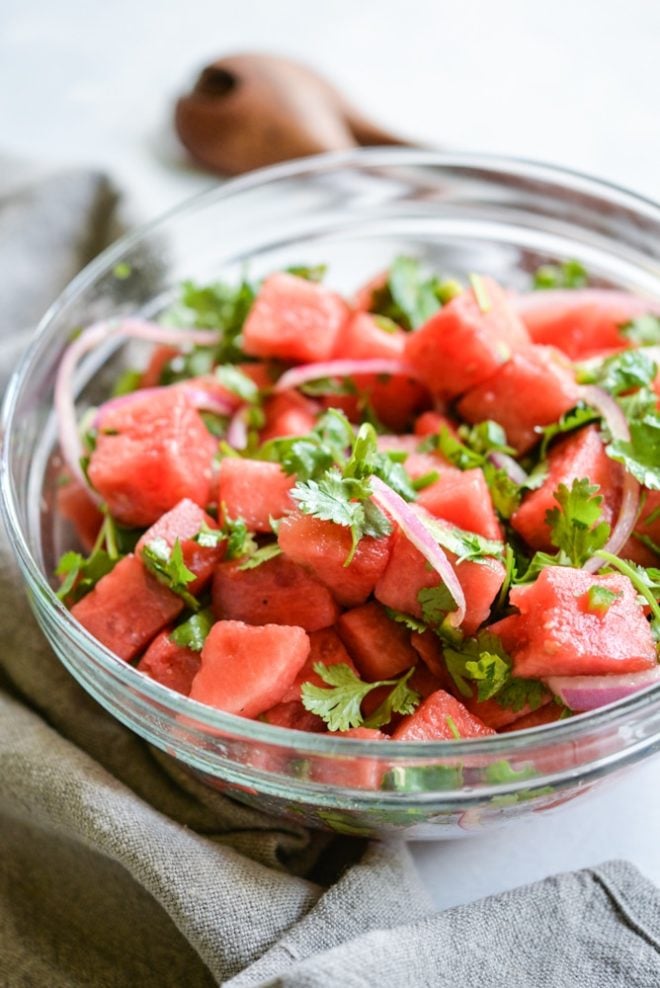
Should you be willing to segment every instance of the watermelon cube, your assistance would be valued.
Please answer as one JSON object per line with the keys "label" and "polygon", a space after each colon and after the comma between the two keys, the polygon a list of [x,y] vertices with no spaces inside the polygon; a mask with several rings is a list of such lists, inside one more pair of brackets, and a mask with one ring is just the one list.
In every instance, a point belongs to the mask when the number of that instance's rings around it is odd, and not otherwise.
{"label": "watermelon cube", "polygon": [[494,374],[500,366],[508,361],[514,352],[527,346],[530,339],[522,322],[511,306],[506,294],[492,279],[484,277],[481,281],[484,295],[480,302],[471,288],[449,302],[416,331],[408,335],[406,342],[405,359],[414,369],[419,380],[427,385],[433,395],[442,398],[454,398],[481,383]]}
{"label": "watermelon cube", "polygon": [[222,459],[219,470],[218,502],[222,513],[226,513],[231,519],[242,518],[251,532],[271,532],[270,518],[278,519],[295,506],[295,502],[291,498],[289,493],[295,482],[295,477],[287,476],[277,463],[230,456]]}
{"label": "watermelon cube", "polygon": [[309,655],[304,665],[287,691],[282,698],[282,703],[301,700],[301,686],[307,682],[317,686],[323,686],[327,685],[314,670],[314,665],[320,662],[327,666],[338,664],[345,664],[353,671],[358,673],[351,658],[336,631],[332,628],[327,628],[309,633],[310,645]]}
{"label": "watermelon cube", "polygon": [[323,521],[297,511],[282,519],[278,531],[278,542],[285,556],[294,562],[309,569],[315,577],[331,590],[336,600],[345,607],[353,607],[365,602],[386,567],[389,557],[391,537],[377,538],[365,537],[361,539],[349,566],[344,565],[351,549],[351,535],[348,529],[328,521]]}
{"label": "watermelon cube", "polygon": [[450,740],[458,740],[457,735],[461,738],[490,736],[496,732],[468,711],[462,703],[445,691],[440,689],[426,698],[414,712],[403,719],[392,735],[392,740],[420,741],[445,739]]}
{"label": "watermelon cube", "polygon": [[[533,584],[514,587],[510,595],[511,603],[519,609],[521,615],[516,620],[523,624],[518,647],[512,651],[513,667],[516,676],[536,678],[567,675],[571,676],[616,674],[639,671],[656,666],[657,661],[656,650],[650,626],[632,585],[626,576],[615,574],[601,576],[568,567],[545,567]],[[605,611],[591,609],[589,605],[589,589],[601,586],[618,595]]]}
{"label": "watermelon cube", "polygon": [[91,454],[88,471],[90,482],[106,502],[112,515],[124,525],[144,527],[152,524],[185,497],[204,507],[210,498],[212,460],[217,444],[205,427],[199,414],[180,390],[163,388],[143,393],[137,392],[125,401],[111,406],[104,411],[94,450]]}
{"label": "watermelon cube", "polygon": [[264,403],[265,424],[260,434],[260,438],[262,442],[275,438],[300,435],[305,435],[311,431],[315,423],[318,409],[314,403],[297,392],[289,391],[270,396]]}
{"label": "watermelon cube", "polygon": [[551,702],[552,696],[549,690],[544,696],[541,704],[534,711],[527,703],[517,710],[499,704],[496,697],[480,701],[475,692],[475,696],[468,698],[461,696],[461,700],[470,713],[487,725],[497,731],[524,718],[540,709]]}
{"label": "watermelon cube", "polygon": [[325,732],[327,728],[322,718],[306,710],[300,699],[291,701],[283,701],[275,705],[260,715],[260,719],[267,723],[288,729],[317,733]]}
{"label": "watermelon cube", "polygon": [[464,471],[441,469],[439,479],[431,485],[420,492],[417,503],[434,516],[448,521],[465,531],[474,532],[488,539],[501,540],[502,532],[483,473],[479,468]]}
{"label": "watermelon cube", "polygon": [[169,627],[164,630],[154,639],[137,665],[138,670],[171,689],[185,695],[189,694],[193,678],[199,670],[201,661],[200,654],[187,647],[178,645],[169,639],[173,628]]}
{"label": "watermelon cube", "polygon": [[421,414],[417,419],[414,425],[414,433],[421,438],[437,434],[443,427],[448,429],[451,433],[456,434],[457,423],[449,417],[437,411],[429,410]]}
{"label": "watermelon cube", "polygon": [[381,605],[375,602],[371,602],[345,612],[339,618],[338,629],[339,633],[362,677],[368,681],[386,680],[397,676],[417,663],[418,655],[410,643],[409,634],[405,626],[390,619]]}
{"label": "watermelon cube", "polygon": [[550,529],[546,520],[546,512],[557,506],[554,494],[560,483],[570,487],[575,479],[588,478],[591,483],[599,486],[599,494],[603,496],[602,510],[603,518],[610,523],[617,516],[620,503],[623,480],[623,468],[608,457],[596,425],[586,427],[558,442],[551,448],[548,458],[548,473],[546,479],[538,489],[528,493],[511,519],[511,525],[533,549],[551,552],[553,548],[550,538]]}
{"label": "watermelon cube", "polygon": [[[400,531],[396,533],[390,558],[386,571],[375,586],[375,596],[381,603],[419,618],[423,616],[418,598],[419,591],[425,588],[437,587],[440,583],[438,575],[429,565],[424,557]],[[466,617],[462,625],[464,633],[470,635],[489,617],[491,607],[503,583],[505,572],[503,565],[497,560],[489,557],[480,562],[466,561],[456,564],[456,557],[447,551],[447,557],[455,570],[466,599]]]}
{"label": "watermelon cube", "polygon": [[428,630],[421,633],[415,632],[411,634],[411,643],[427,668],[438,682],[438,687],[450,691],[453,687],[453,681],[448,671],[444,660],[442,648],[439,638],[434,632]]}
{"label": "watermelon cube", "polygon": [[402,329],[384,330],[379,324],[377,318],[366,312],[357,312],[346,321],[336,340],[333,358],[338,359],[355,359],[360,360],[382,358],[401,359],[405,348],[406,334]]}
{"label": "watermelon cube", "polygon": [[515,307],[526,326],[534,343],[554,345],[576,361],[599,353],[620,349],[629,345],[629,341],[621,331],[621,326],[649,310],[649,304],[638,297],[621,292],[599,289],[549,290],[532,292],[518,297],[515,301]]}
{"label": "watermelon cube", "polygon": [[317,283],[285,273],[277,273],[265,279],[243,327],[243,345],[246,353],[257,356],[304,362],[324,361],[333,354],[338,335],[349,316],[349,309],[345,301],[337,294]]}
{"label": "watermelon cube", "polygon": [[[312,776],[315,781],[350,789],[379,789],[387,766],[373,758],[367,758],[363,755],[355,756],[343,756],[324,757],[322,763],[319,758],[314,762]],[[375,742],[390,740],[387,735],[376,729],[361,727],[332,733],[328,736]]]}
{"label": "watermelon cube", "polygon": [[303,628],[281,624],[267,624],[257,627],[238,621],[218,621],[212,627],[202,649],[200,670],[192,681],[190,698],[230,713],[253,718],[265,712],[278,703],[307,659],[310,645],[308,637]]}
{"label": "watermelon cube", "polygon": [[411,426],[416,416],[423,410],[428,408],[431,402],[429,390],[417,380],[401,375],[378,375],[369,377],[355,374],[354,378],[357,388],[365,394],[377,418],[386,428],[398,431],[403,431]]}
{"label": "watermelon cube", "polygon": [[151,542],[158,539],[164,541],[171,549],[178,538],[181,547],[184,563],[189,570],[195,574],[195,580],[187,585],[187,590],[195,596],[210,580],[216,565],[221,560],[226,546],[222,543],[215,547],[205,547],[193,540],[204,524],[211,529],[217,529],[217,523],[201,508],[189,499],[185,499],[160,517],[141,537],[136,546],[136,552],[139,556],[143,549]]}
{"label": "watermelon cube", "polygon": [[129,661],[142,651],[166,625],[170,624],[183,611],[183,600],[150,575],[136,556],[128,555],[97,583],[93,590],[71,608],[72,614],[95,638],[121,658]]}
{"label": "watermelon cube", "polygon": [[[498,728],[498,733],[506,733],[524,730],[547,725],[561,719],[564,712],[562,705],[554,702],[547,702],[540,707],[533,711],[526,712],[523,716],[517,718],[513,721]],[[548,766],[548,770],[558,770],[564,766],[558,765]]]}
{"label": "watermelon cube", "polygon": [[554,422],[579,401],[580,393],[574,374],[565,357],[552,347],[531,346],[518,352],[491,377],[466,393],[459,402],[458,411],[468,422],[476,423],[489,419],[496,421],[504,428],[508,443],[520,453],[525,453],[540,440],[539,428]]}
{"label": "watermelon cube", "polygon": [[273,623],[294,624],[310,632],[334,625],[339,614],[339,609],[329,590],[304,569],[280,555],[253,569],[240,570],[240,560],[220,563],[216,570],[213,585],[213,611],[217,617],[241,621],[255,626]]}

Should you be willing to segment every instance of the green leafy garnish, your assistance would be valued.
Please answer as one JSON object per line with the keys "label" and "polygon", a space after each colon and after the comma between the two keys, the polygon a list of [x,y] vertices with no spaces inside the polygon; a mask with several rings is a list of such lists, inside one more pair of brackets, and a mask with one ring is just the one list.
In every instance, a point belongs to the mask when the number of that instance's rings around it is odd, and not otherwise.
{"label": "green leafy garnish", "polygon": [[550,528],[550,540],[574,567],[579,568],[599,549],[605,545],[610,533],[610,525],[602,519],[602,507],[603,498],[598,493],[598,485],[592,485],[587,478],[574,479],[570,489],[564,484],[560,484],[553,494],[559,506],[546,512],[546,520]]}
{"label": "green leafy garnish", "polygon": [[463,530],[452,524],[438,518],[424,517],[424,525],[442,547],[457,556],[456,565],[466,561],[482,562],[488,558],[502,559],[504,550],[503,543],[499,541],[488,539],[476,533]]}
{"label": "green leafy garnish", "polygon": [[586,594],[587,600],[587,609],[591,612],[602,616],[607,612],[614,602],[622,596],[621,592],[615,592],[602,585],[594,584],[589,589]]}
{"label": "green leafy garnish", "polygon": [[623,464],[626,470],[634,476],[644,487],[655,490],[660,490],[660,413],[647,402],[645,409],[640,402],[632,404],[630,410],[634,414],[627,416],[630,434],[630,441],[616,440],[606,447],[606,453],[614,460]]}
{"label": "green leafy garnish", "polygon": [[634,344],[639,346],[660,344],[660,317],[652,314],[645,314],[635,318],[621,326],[620,330],[623,335]]}
{"label": "green leafy garnish", "polygon": [[386,317],[407,330],[416,329],[438,311],[440,307],[462,291],[461,285],[452,280],[442,280],[434,276],[424,276],[420,262],[416,259],[402,256],[395,259],[389,270],[386,285],[381,289],[375,291],[371,308],[373,312]]}
{"label": "green leafy garnish", "polygon": [[258,398],[259,394],[259,390],[255,382],[244,373],[236,367],[230,364],[225,364],[216,368],[214,372],[216,378],[225,389],[247,403],[254,403]]}
{"label": "green leafy garnish", "polygon": [[632,562],[626,561],[607,551],[601,549],[594,554],[605,561],[610,568],[627,576],[637,592],[645,601],[649,608],[651,615],[651,627],[656,641],[660,641],[660,569],[652,567],[645,568]]}
{"label": "green leafy garnish", "polygon": [[442,628],[449,613],[456,610],[456,602],[448,589],[443,583],[438,586],[420,589],[417,595],[417,599],[422,609],[423,618],[425,625],[437,629]]}
{"label": "green leafy garnish", "polygon": [[476,274],[470,274],[469,279],[475,299],[480,310],[484,315],[491,309],[492,303],[482,277]]}
{"label": "green leafy garnish", "polygon": [[118,561],[118,557],[112,558],[105,549],[98,549],[86,558],[76,552],[72,551],[66,552],[61,556],[55,571],[57,576],[65,578],[56,594],[60,600],[68,600],[72,603],[80,599],[93,588],[100,579],[112,570]]}
{"label": "green leafy garnish", "polygon": [[466,639],[457,646],[446,645],[444,649],[444,657],[447,668],[461,694],[470,698],[473,694],[473,684],[477,685],[477,695],[479,700],[486,700],[496,695],[510,680],[511,661],[498,637],[487,631],[483,631],[474,637]]}
{"label": "green leafy garnish", "polygon": [[[399,678],[371,683],[362,681],[345,662],[329,665],[317,661],[313,669],[330,688],[321,687],[309,682],[302,684],[301,696],[304,707],[324,720],[330,731],[344,731],[360,726],[379,727],[390,721],[392,713],[411,714],[420,701],[420,695],[408,686],[408,681],[414,671],[414,666]],[[372,690],[385,686],[393,687],[387,698],[367,720],[360,709],[364,699]]]}
{"label": "green leafy garnish", "polygon": [[325,276],[328,267],[327,264],[318,264],[313,266],[303,265],[291,265],[285,269],[287,273],[306,280],[316,282],[321,282]]}
{"label": "green leafy garnish", "polygon": [[171,633],[169,637],[174,644],[199,652],[202,648],[215,619],[210,608],[206,608],[190,616],[186,621],[178,625]]}
{"label": "green leafy garnish", "polygon": [[461,736],[460,732],[455,722],[455,721],[451,715],[445,715],[445,722],[448,728],[454,739],[460,740]]}
{"label": "green leafy garnish", "polygon": [[540,459],[545,459],[549,445],[557,436],[567,434],[600,419],[600,414],[583,402],[579,402],[576,406],[562,415],[558,421],[542,428],[537,429],[543,437],[540,449]]}
{"label": "green leafy garnish", "polygon": [[582,264],[578,260],[570,259],[557,264],[547,264],[540,266],[533,274],[533,286],[535,290],[550,289],[575,289],[585,287],[588,282],[588,275]]}
{"label": "green leafy garnish", "polygon": [[578,382],[583,383],[595,384],[615,396],[630,391],[650,387],[658,372],[658,366],[643,349],[631,349],[613,355],[595,366],[584,366],[578,370]]}
{"label": "green leafy garnish", "polygon": [[384,607],[389,618],[398,623],[402,624],[413,632],[424,633],[428,627],[426,623],[404,612],[388,607]]}
{"label": "green leafy garnish", "polygon": [[198,611],[200,607],[199,601],[187,590],[187,585],[196,579],[195,574],[189,570],[184,561],[181,543],[177,537],[171,549],[163,538],[156,538],[146,544],[142,550],[142,560],[147,569],[165,586],[180,597],[192,611]]}
{"label": "green leafy garnish", "polygon": [[239,565],[238,569],[242,571],[254,569],[266,562],[280,555],[282,551],[277,543],[275,542],[258,548]]}
{"label": "green leafy garnish", "polygon": [[142,378],[142,373],[134,369],[128,369],[119,375],[114,385],[112,392],[113,397],[117,397],[132,393],[140,387]]}
{"label": "green leafy garnish", "polygon": [[543,684],[537,680],[512,677],[494,698],[499,706],[517,712],[528,706],[532,712],[539,708],[547,696],[547,692]]}

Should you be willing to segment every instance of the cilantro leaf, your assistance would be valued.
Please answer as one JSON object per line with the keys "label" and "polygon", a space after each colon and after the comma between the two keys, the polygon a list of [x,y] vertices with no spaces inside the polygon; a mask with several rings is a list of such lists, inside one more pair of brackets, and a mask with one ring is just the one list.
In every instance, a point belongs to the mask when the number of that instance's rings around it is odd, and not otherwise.
{"label": "cilantro leaf", "polygon": [[487,558],[502,559],[504,551],[504,546],[502,542],[486,538],[476,533],[467,531],[441,519],[425,515],[423,519],[424,525],[441,546],[455,555],[457,565],[465,561],[483,562]]}
{"label": "cilantro leaf", "polygon": [[588,276],[586,270],[580,262],[574,259],[570,259],[557,264],[544,264],[535,271],[533,277],[533,286],[535,290],[554,289],[574,289],[584,287],[588,282]]}
{"label": "cilantro leaf", "polygon": [[330,731],[345,731],[366,723],[360,706],[367,694],[378,687],[389,686],[395,687],[367,722],[371,726],[381,726],[389,721],[393,712],[410,713],[420,701],[419,695],[407,685],[415,667],[407,671],[400,679],[389,680],[370,683],[362,681],[349,666],[344,663],[329,665],[317,661],[313,669],[330,688],[321,687],[309,682],[302,683],[301,696],[304,707],[324,720]]}
{"label": "cilantro leaf", "polygon": [[199,601],[187,590],[187,585],[195,580],[195,574],[188,569],[184,562],[181,544],[178,537],[171,548],[163,538],[156,538],[146,544],[142,550],[142,559],[145,566],[163,585],[182,598],[188,607],[194,611],[198,611],[200,607]]}
{"label": "cilantro leaf", "polygon": [[404,612],[389,607],[385,607],[385,611],[390,619],[403,625],[413,632],[424,633],[427,629],[427,624],[420,620],[409,615]]}
{"label": "cilantro leaf", "polygon": [[443,654],[447,668],[459,692],[466,697],[473,697],[473,682],[478,683],[478,698],[482,700],[492,698],[506,684],[510,677],[511,660],[504,648],[500,639],[489,631],[485,630],[454,645],[445,645]]}
{"label": "cilantro leaf", "polygon": [[652,314],[644,314],[633,319],[620,327],[621,333],[634,344],[638,346],[660,344],[660,317]]}
{"label": "cilantro leaf", "polygon": [[454,739],[459,740],[461,736],[460,732],[455,722],[454,718],[449,715],[445,715],[445,722],[451,733]]}
{"label": "cilantro leaf", "polygon": [[648,408],[638,417],[629,417],[630,441],[616,440],[606,447],[606,453],[612,459],[623,464],[626,470],[634,476],[644,487],[655,490],[660,490],[660,414],[657,410]]}
{"label": "cilantro leaf", "polygon": [[448,589],[443,583],[438,586],[420,589],[417,595],[417,599],[422,609],[423,619],[426,625],[435,628],[441,628],[449,613],[456,610],[456,602]]}
{"label": "cilantro leaf", "polygon": [[346,464],[343,471],[345,477],[355,477],[363,479],[373,475],[377,476],[381,479],[392,489],[406,500],[414,500],[416,495],[410,479],[400,463],[378,450],[376,431],[370,423],[363,423],[360,427],[354,441],[351,455]]}
{"label": "cilantro leaf", "polygon": [[524,765],[519,769],[514,768],[507,759],[489,764],[485,769],[485,776],[487,781],[492,784],[504,783],[527,780],[537,775],[536,769],[530,764]]}
{"label": "cilantro leaf", "polygon": [[434,276],[425,277],[418,259],[402,256],[395,259],[389,269],[387,283],[383,288],[375,291],[371,308],[374,313],[387,317],[406,330],[416,329],[437,312],[442,305],[461,292],[461,286],[453,280],[441,280]]}
{"label": "cilantro leaf", "polygon": [[189,280],[182,283],[180,299],[164,313],[160,321],[167,325],[218,330],[218,347],[194,347],[189,353],[174,358],[165,369],[160,383],[165,384],[210,372],[214,365],[242,360],[244,355],[240,345],[240,334],[246,317],[255,299],[255,288],[245,280],[237,285],[230,285],[219,282],[201,286]]}
{"label": "cilantro leaf", "polygon": [[558,435],[564,435],[595,421],[600,418],[600,414],[580,400],[576,406],[563,414],[558,421],[537,430],[543,437],[540,449],[540,458],[545,459],[549,445]]}
{"label": "cilantro leaf", "polygon": [[501,452],[511,455],[515,455],[515,450],[507,444],[506,433],[500,424],[492,420],[485,420],[472,426],[463,425],[459,426],[458,435],[471,450],[483,457],[492,452]]}
{"label": "cilantro leaf", "polygon": [[600,550],[595,553],[607,563],[609,569],[617,571],[628,577],[633,586],[648,605],[651,615],[651,627],[656,641],[660,642],[660,569],[652,567],[646,568],[629,561],[621,559],[617,556],[605,550]]}
{"label": "cilantro leaf", "polygon": [[318,264],[313,266],[303,265],[291,265],[285,269],[287,273],[303,279],[315,282],[321,282],[325,276],[328,266],[327,264]]}
{"label": "cilantro leaf", "polygon": [[280,555],[282,551],[277,542],[273,542],[257,549],[250,555],[239,565],[238,569],[242,571],[256,568],[266,562]]}
{"label": "cilantro leaf", "polygon": [[[350,564],[359,542],[369,526],[363,502],[370,494],[368,483],[351,478],[344,479],[338,470],[332,469],[317,481],[312,479],[305,482],[298,482],[291,491],[291,495],[297,503],[302,512],[322,520],[329,521],[350,529],[353,547],[344,565]],[[383,516],[384,524],[389,524]]]}
{"label": "cilantro leaf", "polygon": [[129,368],[119,375],[113,387],[112,396],[116,397],[129,394],[140,388],[142,377],[142,372],[134,369]]}
{"label": "cilantro leaf", "polygon": [[546,520],[551,529],[550,540],[566,557],[574,567],[580,568],[593,553],[604,546],[610,534],[610,525],[602,519],[601,507],[603,499],[598,493],[598,485],[591,485],[587,477],[573,480],[570,490],[565,484],[560,484],[553,494],[559,506],[546,512]]}
{"label": "cilantro leaf", "polygon": [[70,551],[63,554],[60,558],[55,572],[57,576],[65,578],[56,594],[60,600],[67,601],[71,604],[79,600],[95,587],[99,580],[113,570],[119,559],[117,555],[113,557],[104,549],[96,548],[87,559],[77,552]]}
{"label": "cilantro leaf", "polygon": [[604,360],[595,366],[582,366],[578,371],[578,379],[580,383],[596,384],[603,389],[615,396],[631,390],[650,387],[658,372],[658,366],[643,349],[632,349],[623,351]]}
{"label": "cilantro leaf", "polygon": [[487,651],[480,651],[478,659],[465,661],[465,672],[477,685],[477,695],[479,701],[488,700],[500,691],[510,676],[510,666],[499,654]]}
{"label": "cilantro leaf", "polygon": [[259,389],[253,380],[236,367],[230,364],[223,364],[215,369],[214,374],[219,383],[228,391],[247,403],[253,403],[258,399],[259,393]]}
{"label": "cilantro leaf", "polygon": [[175,644],[197,652],[201,651],[206,638],[215,620],[214,616],[210,608],[206,608],[190,616],[186,621],[180,624],[171,632],[169,639]]}
{"label": "cilantro leaf", "polygon": [[518,712],[528,705],[532,712],[540,707],[547,695],[546,689],[541,681],[536,680],[512,677],[494,697],[499,706]]}

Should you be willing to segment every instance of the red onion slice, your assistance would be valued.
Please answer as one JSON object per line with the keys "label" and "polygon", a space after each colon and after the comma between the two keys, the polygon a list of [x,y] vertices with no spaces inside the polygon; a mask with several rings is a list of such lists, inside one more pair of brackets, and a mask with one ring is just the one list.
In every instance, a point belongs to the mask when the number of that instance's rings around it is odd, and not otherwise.
{"label": "red onion slice", "polygon": [[182,382],[173,386],[184,393],[192,406],[200,411],[207,411],[222,416],[227,416],[232,414],[236,409],[236,402],[233,403],[228,400],[201,387],[189,385],[185,382]]}
{"label": "red onion slice", "polygon": [[242,450],[247,447],[248,439],[248,432],[245,417],[246,406],[242,404],[232,417],[227,429],[226,441],[233,449]]}
{"label": "red onion slice", "polygon": [[[617,556],[630,537],[638,517],[640,496],[640,483],[626,470],[624,477],[621,505],[616,523],[603,550]],[[598,387],[587,386],[580,389],[584,401],[600,413],[614,440],[630,441],[630,434],[628,425],[622,410],[612,396]],[[606,561],[594,555],[582,567],[589,572],[596,573]]]}
{"label": "red onion slice", "polygon": [[66,350],[59,365],[54,390],[54,404],[58,426],[60,446],[63,458],[72,474],[87,488],[87,482],[80,465],[81,447],[76,418],[73,390],[73,379],[78,364],[82,357],[113,336],[141,339],[158,344],[188,347],[192,345],[209,346],[217,343],[218,335],[215,331],[180,329],[165,327],[137,319],[126,319],[121,321],[107,321],[95,324],[83,331]]}
{"label": "red onion slice", "polygon": [[370,482],[373,492],[372,499],[398,526],[404,535],[426,559],[446,586],[456,604],[456,610],[449,613],[449,621],[455,627],[460,626],[465,619],[466,611],[466,602],[462,587],[443,549],[439,546],[422,520],[422,509],[414,510],[406,501],[379,478],[372,475]]}
{"label": "red onion slice", "polygon": [[640,672],[619,675],[615,674],[598,676],[565,676],[551,677],[545,680],[547,687],[572,710],[578,712],[589,711],[616,701],[660,682],[660,665]]}
{"label": "red onion slice", "polygon": [[503,470],[514,483],[520,486],[524,485],[529,479],[528,475],[518,463],[512,457],[507,454],[498,451],[489,453],[489,460],[499,469]]}
{"label": "red onion slice", "polygon": [[332,360],[299,366],[285,372],[280,378],[274,387],[274,392],[280,392],[297,388],[310,381],[328,378],[346,377],[356,375],[372,375],[383,374],[414,377],[414,372],[411,367],[398,360],[383,358],[379,359],[360,360],[354,359]]}

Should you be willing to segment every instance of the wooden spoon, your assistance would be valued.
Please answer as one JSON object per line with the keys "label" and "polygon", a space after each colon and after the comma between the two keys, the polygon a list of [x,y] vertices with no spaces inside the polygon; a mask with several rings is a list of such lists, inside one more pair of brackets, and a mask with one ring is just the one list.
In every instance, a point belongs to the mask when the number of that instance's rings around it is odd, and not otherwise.
{"label": "wooden spoon", "polygon": [[234,175],[277,162],[318,153],[362,146],[405,145],[409,143],[381,128],[359,112],[326,80],[308,67],[283,57],[257,54],[242,54],[219,59],[202,70],[192,91],[178,100],[175,112],[175,125],[179,138],[195,160],[204,167],[224,175]]}

